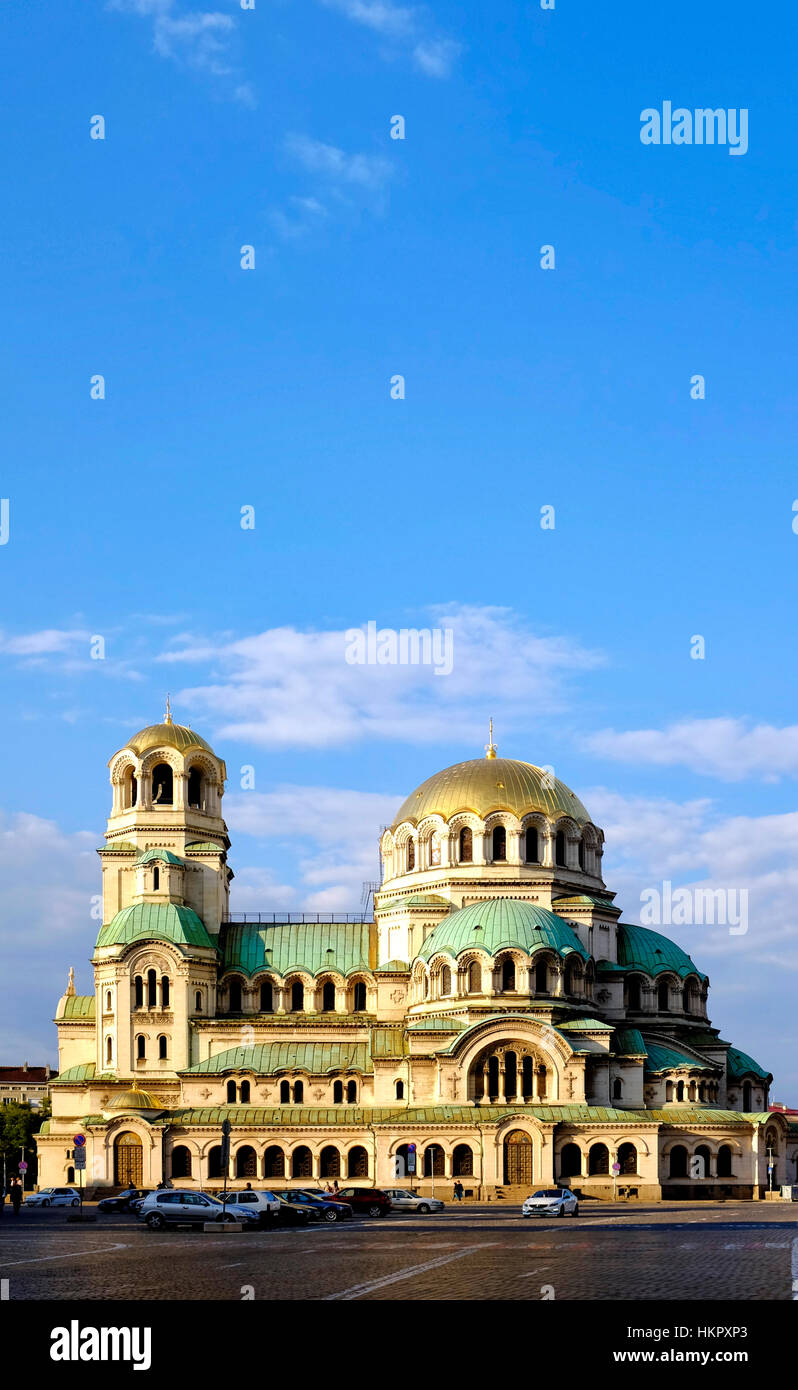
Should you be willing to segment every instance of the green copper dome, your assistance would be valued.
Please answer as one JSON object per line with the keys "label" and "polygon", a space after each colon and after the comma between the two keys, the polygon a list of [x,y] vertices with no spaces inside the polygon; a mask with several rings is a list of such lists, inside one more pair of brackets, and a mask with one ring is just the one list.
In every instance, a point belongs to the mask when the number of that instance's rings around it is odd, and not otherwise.
{"label": "green copper dome", "polygon": [[100,947],[129,944],[138,939],[153,938],[172,942],[178,945],[206,947],[213,949],[214,945],[202,921],[192,909],[171,903],[146,902],[131,905],[118,912],[111,922],[101,928],[96,945]]}
{"label": "green copper dome", "polygon": [[655,976],[661,973],[672,972],[683,978],[692,974],[702,979],[707,978],[696,966],[688,954],[673,941],[657,932],[637,925],[620,923],[617,929],[618,962],[620,966],[627,968],[637,968],[649,975]]}
{"label": "green copper dome", "polygon": [[461,908],[437,925],[425,940],[419,953],[421,959],[427,960],[442,950],[456,958],[468,948],[479,947],[492,956],[504,948],[520,948],[530,954],[545,946],[563,956],[575,952],[587,960],[588,956],[575,931],[566,921],[550,911],[523,900],[499,898]]}

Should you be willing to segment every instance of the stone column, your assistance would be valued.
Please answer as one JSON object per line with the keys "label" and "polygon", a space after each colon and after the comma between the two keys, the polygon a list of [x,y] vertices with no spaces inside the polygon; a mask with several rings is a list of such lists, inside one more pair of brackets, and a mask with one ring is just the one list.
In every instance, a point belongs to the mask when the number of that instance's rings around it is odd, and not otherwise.
{"label": "stone column", "polygon": [[507,837],[507,848],[508,862],[519,865],[522,861],[522,855],[521,851],[523,831],[519,830],[509,830]]}
{"label": "stone column", "polygon": [[546,829],[539,832],[539,837],[542,842],[542,864],[546,867],[553,867],[554,861],[554,842],[555,838],[554,833],[550,827],[546,827]]}
{"label": "stone column", "polygon": [[473,831],[472,839],[473,857],[474,864],[483,864],[487,863],[485,849],[485,833],[483,829]]}

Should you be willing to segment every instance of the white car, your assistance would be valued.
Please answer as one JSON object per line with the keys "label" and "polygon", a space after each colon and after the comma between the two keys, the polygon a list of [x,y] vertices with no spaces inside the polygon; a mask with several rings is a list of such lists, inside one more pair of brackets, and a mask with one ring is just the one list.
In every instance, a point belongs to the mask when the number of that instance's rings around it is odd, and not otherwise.
{"label": "white car", "polygon": [[562,1217],[568,1214],[574,1217],[578,1216],[579,1205],[577,1196],[568,1189],[558,1188],[538,1190],[525,1200],[522,1206],[521,1213],[522,1217],[541,1216],[551,1216]]}
{"label": "white car", "polygon": [[390,1197],[393,1211],[399,1211],[416,1212],[420,1214],[436,1213],[445,1210],[445,1203],[439,1199],[428,1197],[424,1197],[407,1189],[386,1189],[386,1193]]}
{"label": "white car", "polygon": [[225,1208],[236,1215],[255,1216],[261,1225],[277,1219],[280,1212],[281,1204],[276,1194],[272,1191],[247,1189],[228,1193]]}
{"label": "white car", "polygon": [[25,1206],[39,1206],[46,1207],[67,1206],[76,1207],[80,1205],[80,1195],[76,1189],[65,1187],[47,1187],[28,1195],[25,1200]]}
{"label": "white car", "polygon": [[244,1208],[234,1211],[227,1208],[216,1198],[197,1190],[180,1190],[164,1189],[153,1192],[141,1203],[137,1215],[151,1230],[162,1230],[168,1225],[185,1225],[200,1226],[206,1223],[239,1220],[254,1227],[258,1220],[257,1215]]}

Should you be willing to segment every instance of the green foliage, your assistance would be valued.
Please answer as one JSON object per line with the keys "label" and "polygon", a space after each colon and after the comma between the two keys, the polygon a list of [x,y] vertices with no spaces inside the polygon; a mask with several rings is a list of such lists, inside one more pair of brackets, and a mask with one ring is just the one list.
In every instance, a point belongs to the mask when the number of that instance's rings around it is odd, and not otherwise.
{"label": "green foliage", "polygon": [[6,1170],[9,1175],[15,1174],[24,1146],[26,1159],[30,1163],[34,1155],[33,1136],[37,1133],[45,1117],[43,1113],[45,1106],[35,1108],[27,1104],[12,1103],[0,1106],[0,1164],[5,1158]]}

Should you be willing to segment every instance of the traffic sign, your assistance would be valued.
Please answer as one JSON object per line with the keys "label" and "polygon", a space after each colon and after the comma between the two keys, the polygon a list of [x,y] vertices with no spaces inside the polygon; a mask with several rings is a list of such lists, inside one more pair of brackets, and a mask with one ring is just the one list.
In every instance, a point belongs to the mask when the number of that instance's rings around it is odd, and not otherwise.
{"label": "traffic sign", "polygon": [[621,1169],[621,1165],[616,1162],[612,1164],[612,1172],[616,1174],[620,1173]]}
{"label": "traffic sign", "polygon": [[81,1170],[86,1168],[86,1153],[85,1149],[79,1149],[75,1152],[74,1159],[74,1164],[76,1169]]}
{"label": "traffic sign", "polygon": [[18,1167],[19,1172],[24,1173],[27,1171],[28,1167],[27,1161],[23,1160],[19,1162]]}
{"label": "traffic sign", "polygon": [[81,1134],[75,1135],[73,1140],[75,1147],[79,1148],[86,1144],[85,1136]]}

